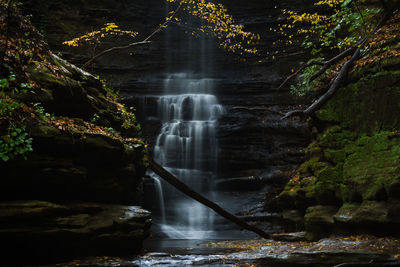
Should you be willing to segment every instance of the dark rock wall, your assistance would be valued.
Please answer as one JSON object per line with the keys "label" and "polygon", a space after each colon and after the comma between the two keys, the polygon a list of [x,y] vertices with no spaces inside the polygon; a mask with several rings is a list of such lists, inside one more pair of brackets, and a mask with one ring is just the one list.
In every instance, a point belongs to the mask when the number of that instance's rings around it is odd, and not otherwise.
{"label": "dark rock wall", "polygon": [[[142,183],[146,168],[144,156],[145,148],[139,137],[134,115],[127,112],[122,105],[117,102],[99,79],[53,54],[28,20],[13,10],[9,25],[10,41],[20,34],[25,36],[24,42],[14,42],[11,57],[5,58],[16,74],[15,83],[29,80],[29,90],[16,90],[11,92],[3,88],[0,100],[4,103],[11,103],[17,108],[11,109],[4,105],[3,115],[0,119],[0,134],[3,144],[0,165],[0,238],[6,245],[2,251],[2,265],[9,266],[28,264],[43,264],[63,261],[82,256],[135,254],[140,251],[143,240],[148,237],[151,224],[151,213],[133,205],[140,205],[143,196]],[[4,142],[12,147],[21,144],[21,136],[11,131],[13,124],[18,133],[25,130],[31,139],[33,151],[25,154],[26,159],[18,154],[8,156],[9,149]],[[28,60],[22,59],[21,53],[36,54]],[[28,141],[24,145],[28,147]]]}
{"label": "dark rock wall", "polygon": [[[151,223],[150,212],[132,206],[141,204],[143,196],[142,185],[145,169],[143,144],[129,145],[116,138],[99,133],[82,133],[53,125],[48,120],[25,121],[32,141],[33,151],[28,154],[26,159],[16,159],[0,163],[1,180],[0,185],[0,239],[7,243],[4,253],[3,261],[6,265],[23,264],[41,264],[61,261],[83,256],[109,254],[118,255],[139,253],[142,241],[148,236]],[[57,61],[65,72],[67,78],[45,79],[41,75],[31,76],[40,87],[40,92],[47,92],[44,97],[49,101],[43,101],[47,111],[58,116],[74,116],[74,123],[82,123],[89,114],[79,117],[75,110],[92,112],[104,109],[112,117],[112,110],[116,111],[115,103],[108,102],[103,94],[104,88],[98,79],[81,71],[64,61]],[[73,84],[78,85],[83,92],[70,99],[67,97],[57,98],[57,92],[75,92]],[[27,103],[41,100],[39,91],[32,99],[25,94],[19,98]],[[39,67],[34,71],[45,73],[47,78],[51,75]],[[53,108],[67,105],[69,110]],[[48,56],[47,62],[56,60]],[[98,103],[105,104],[99,109]]]}
{"label": "dark rock wall", "polygon": [[[218,131],[219,149],[219,177],[234,177],[252,175],[264,175],[272,171],[285,171],[290,170],[301,161],[303,149],[308,142],[307,130],[303,124],[290,121],[281,121],[278,112],[287,110],[300,101],[292,97],[285,88],[279,91],[275,89],[284,76],[306,56],[300,48],[288,49],[273,60],[266,57],[249,58],[243,63],[233,56],[218,48],[215,43],[209,41],[210,51],[207,58],[208,76],[218,79],[215,92],[227,112],[220,120]],[[99,60],[91,70],[105,76],[111,86],[120,90],[127,103],[136,107],[139,119],[141,119],[145,136],[151,145],[159,131],[160,123],[153,120],[148,120],[147,116],[155,112],[155,103],[150,99],[144,101],[143,96],[162,93],[162,83],[168,72],[178,72],[189,68],[196,69],[196,61],[200,59],[193,56],[199,49],[201,40],[191,40],[182,28],[171,26],[169,36],[164,33],[158,34],[150,45],[136,48],[129,52],[121,52],[108,55]],[[141,1],[98,1],[55,1],[27,0],[25,5],[28,11],[34,14],[33,19],[46,32],[52,33],[47,36],[52,47],[62,52],[63,56],[80,65],[94,52],[90,49],[61,47],[60,42],[112,21],[124,28],[140,32],[139,38],[146,36],[161,23],[166,12],[165,2],[161,0]],[[304,2],[295,0],[279,1],[254,1],[223,1],[225,5],[238,22],[244,24],[245,28],[261,35],[260,50],[263,54],[272,53],[276,50],[271,43],[279,37],[268,29],[283,21],[279,11],[284,8],[300,9],[310,6],[311,1]],[[253,107],[268,107],[263,110],[252,110]],[[189,66],[188,61],[195,62]],[[104,47],[108,47],[112,44],[108,43]]]}

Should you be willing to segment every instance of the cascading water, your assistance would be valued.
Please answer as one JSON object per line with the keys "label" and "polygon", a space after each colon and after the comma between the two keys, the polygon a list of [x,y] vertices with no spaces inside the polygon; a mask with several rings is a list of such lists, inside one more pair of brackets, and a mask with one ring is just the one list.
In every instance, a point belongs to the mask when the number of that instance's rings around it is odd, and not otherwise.
{"label": "cascading water", "polygon": [[[213,185],[213,180],[216,174],[218,145],[216,137],[216,127],[223,110],[214,93],[215,80],[207,77],[213,76],[214,72],[213,66],[214,50],[213,40],[204,34],[199,38],[190,38],[180,29],[168,27],[165,32],[165,65],[167,74],[163,81],[163,95],[155,96],[157,103],[157,117],[163,123],[154,148],[153,156],[156,161],[183,182],[206,197],[214,200]],[[162,181],[163,198],[164,203],[160,203],[160,207],[165,207],[165,212],[161,211],[158,226],[163,233],[171,238],[197,239],[210,238],[214,235],[213,227],[214,212],[179,192],[173,187]],[[165,11],[166,17],[172,9],[167,3]],[[191,22],[190,15],[185,21]],[[150,175],[155,177],[155,173]]]}
{"label": "cascading water", "polygon": [[[212,180],[215,176],[218,146],[215,134],[218,119],[224,110],[215,96],[211,94],[213,87],[213,79],[191,78],[189,74],[180,73],[171,75],[165,80],[164,89],[166,94],[158,97],[158,116],[162,123],[162,129],[158,136],[154,150],[154,159],[161,165],[193,189],[209,198],[213,198]],[[199,239],[213,236],[213,225],[214,213],[199,203],[181,194],[171,187],[164,184],[162,190],[165,203],[159,204],[167,209],[162,212],[160,227],[163,232],[171,238]]]}

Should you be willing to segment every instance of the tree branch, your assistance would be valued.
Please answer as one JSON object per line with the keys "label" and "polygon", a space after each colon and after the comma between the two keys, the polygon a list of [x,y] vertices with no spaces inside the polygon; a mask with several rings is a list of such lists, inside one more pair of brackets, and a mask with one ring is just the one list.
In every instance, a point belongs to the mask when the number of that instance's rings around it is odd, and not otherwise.
{"label": "tree branch", "polygon": [[156,34],[162,31],[162,29],[166,27],[168,24],[172,22],[172,20],[179,11],[181,9],[182,3],[180,3],[176,9],[174,11],[172,16],[162,24],[157,27],[152,33],[143,40],[141,41],[132,43],[124,46],[114,47],[103,51],[93,57],[89,60],[83,64],[81,68],[84,69],[95,60],[100,57],[111,52],[118,50],[125,50],[135,46],[137,46],[151,43],[150,39]]}
{"label": "tree branch", "polygon": [[351,53],[356,49],[356,45],[355,47],[352,47],[342,52],[336,56],[325,62],[324,66],[316,73],[309,78],[311,79],[307,82],[310,83],[321,75],[331,66],[342,59],[352,54]]}
{"label": "tree branch", "polygon": [[[327,92],[305,110],[295,110],[287,113],[282,119],[286,119],[290,117],[297,116],[303,118],[311,116],[314,112],[321,108],[335,93],[339,87],[344,78],[348,72],[352,64],[359,58],[362,47],[364,46],[371,36],[378,32],[381,27],[386,24],[386,23],[392,15],[398,12],[398,10],[393,10],[386,13],[378,24],[372,32],[361,40],[357,45],[357,48],[350,59],[343,65],[338,74],[334,79]],[[344,56],[342,55],[348,53],[351,48],[336,56],[330,60],[336,59]]]}
{"label": "tree branch", "polygon": [[125,46],[115,47],[105,50],[96,55],[89,60],[85,63],[83,64],[81,68],[84,69],[95,60],[100,57],[111,52],[118,50],[123,50],[128,49],[134,46],[137,46],[147,44],[152,42],[148,41],[141,41],[139,42],[132,43],[130,44]]}
{"label": "tree branch", "polygon": [[312,61],[306,64],[305,64],[301,67],[295,72],[287,77],[281,84],[277,89],[278,90],[280,90],[288,81],[294,77],[295,77],[306,68],[312,66],[317,65],[321,65],[322,67],[325,63],[326,62],[316,61]]}

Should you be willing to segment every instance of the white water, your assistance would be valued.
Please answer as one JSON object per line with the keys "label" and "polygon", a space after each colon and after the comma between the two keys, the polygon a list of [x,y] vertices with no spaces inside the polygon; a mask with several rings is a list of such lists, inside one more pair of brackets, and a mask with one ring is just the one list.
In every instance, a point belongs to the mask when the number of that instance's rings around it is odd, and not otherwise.
{"label": "white water", "polygon": [[[166,94],[158,97],[158,116],[162,123],[162,129],[158,136],[154,150],[154,157],[157,162],[193,189],[207,197],[212,198],[212,180],[215,176],[218,146],[216,138],[216,131],[217,121],[223,112],[223,108],[218,102],[216,96],[212,95],[213,79],[195,79],[184,73],[171,74],[164,82],[164,90]],[[163,232],[171,238],[180,239],[196,239],[209,238],[214,235],[213,229],[214,213],[199,203],[178,193],[173,187],[163,185],[161,199],[165,199],[165,203],[160,203],[160,207],[163,211],[160,226]]]}
{"label": "white water", "polygon": [[164,198],[162,185],[160,179],[153,173],[151,177],[152,177],[155,183],[155,187],[158,198],[159,205],[161,214],[161,223],[164,224],[165,224],[165,217],[166,219],[165,212],[165,202]]}

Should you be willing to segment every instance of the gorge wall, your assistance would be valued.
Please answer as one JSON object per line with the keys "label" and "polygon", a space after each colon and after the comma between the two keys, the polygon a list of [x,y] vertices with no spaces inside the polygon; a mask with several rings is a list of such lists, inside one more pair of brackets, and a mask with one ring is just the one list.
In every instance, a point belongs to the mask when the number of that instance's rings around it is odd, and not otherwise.
{"label": "gorge wall", "polygon": [[[16,7],[10,7],[11,15],[7,19],[9,33],[6,54],[2,59],[1,77],[8,85],[1,88],[0,107],[0,143],[2,147],[0,165],[1,180],[0,185],[0,239],[7,244],[2,251],[3,265],[40,264],[55,262],[82,256],[126,253],[131,255],[140,251],[143,239],[148,236],[151,223],[150,212],[139,208],[143,197],[142,182],[146,167],[144,156],[144,144],[139,138],[138,126],[133,114],[125,109],[99,79],[55,55],[26,17],[19,14]],[[6,6],[1,2],[0,10],[3,16]]]}
{"label": "gorge wall", "polygon": [[[270,57],[242,62],[215,47],[215,54],[210,60],[213,66],[218,98],[226,111],[219,121],[218,132],[219,149],[218,164],[219,177],[224,178],[227,183],[220,185],[235,190],[252,179],[248,177],[259,177],[264,182],[256,185],[257,190],[277,176],[284,184],[289,176],[281,172],[292,171],[301,161],[306,160],[273,206],[283,210],[283,217],[318,234],[331,232],[335,229],[346,232],[356,229],[369,230],[382,226],[391,233],[398,225],[397,217],[398,212],[397,129],[397,109],[398,60],[364,66],[363,70],[351,73],[347,83],[333,100],[312,119],[313,141],[307,150],[305,159],[303,150],[312,138],[306,125],[300,122],[280,120],[280,111],[284,112],[301,103],[299,99],[293,98],[285,88],[279,91],[275,89],[284,76],[306,56],[298,47],[279,54],[273,61]],[[165,15],[165,4],[162,0],[142,1],[89,1],[85,0],[65,1],[55,1],[25,0],[26,7],[38,27],[53,34],[48,35],[50,46],[78,65],[85,62],[94,51],[90,49],[65,48],[60,43],[112,21],[123,27],[140,32],[142,37],[147,36],[162,22]],[[188,38],[183,29],[171,28],[177,34],[170,47],[165,46],[166,38],[163,33],[159,34],[149,46],[138,47],[130,53],[118,53],[106,56],[97,61],[90,69],[107,77],[108,83],[119,90],[127,103],[135,107],[149,143],[153,145],[161,123],[148,115],[155,113],[156,104],[145,96],[160,94],[166,76],[166,49],[171,49],[174,56],[173,72],[181,71],[182,62],[197,51],[196,40],[192,40],[193,47],[182,50],[178,43]],[[275,49],[271,43],[279,37],[268,29],[277,25],[281,20],[280,9],[308,8],[313,1],[258,1],[243,1],[223,1],[230,13],[248,30],[261,34],[261,51],[273,53]],[[230,182],[238,182],[239,186],[230,187]],[[384,85],[391,89],[384,92]],[[113,43],[107,43],[105,47],[111,47]],[[39,12],[49,15],[40,17]]]}
{"label": "gorge wall", "polygon": [[[281,121],[278,112],[285,111],[300,101],[291,97],[287,90],[275,91],[282,78],[305,56],[300,49],[289,50],[277,56],[275,60],[263,58],[250,58],[245,62],[241,62],[234,57],[219,49],[215,44],[213,57],[207,59],[214,68],[212,78],[216,79],[216,93],[226,112],[219,122],[218,132],[219,150],[218,166],[219,176],[227,178],[247,176],[259,176],[270,177],[270,172],[289,171],[299,163],[303,154],[301,150],[307,145],[308,134],[304,124],[290,121]],[[98,60],[91,70],[104,75],[111,86],[119,90],[125,101],[136,108],[138,118],[142,123],[144,135],[152,146],[159,130],[160,123],[148,118],[150,114],[154,114],[156,105],[149,100],[146,104],[143,97],[160,93],[163,87],[163,79],[167,77],[166,56],[165,49],[172,49],[173,63],[169,68],[169,72],[180,72],[185,61],[198,52],[200,40],[191,40],[183,28],[171,26],[175,38],[166,46],[166,37],[163,33],[159,34],[149,46],[138,47],[131,51],[132,55],[126,52],[116,53],[104,57]],[[34,22],[46,32],[52,32],[48,37],[51,47],[62,53],[64,57],[79,65],[86,61],[93,52],[89,49],[70,48],[61,46],[61,42],[111,21],[115,22],[123,28],[131,29],[139,32],[142,38],[153,31],[158,24],[162,22],[165,15],[165,2],[160,0],[127,2],[114,0],[112,5],[106,1],[75,1],[71,2],[59,1],[48,2],[31,0],[25,1],[25,6],[33,15]],[[275,51],[272,42],[279,37],[268,29],[281,21],[280,9],[296,6],[304,8],[304,3],[300,4],[298,0],[269,2],[252,1],[244,3],[237,1],[228,1],[224,2],[230,13],[236,18],[238,23],[246,25],[246,29],[261,34],[261,50],[265,53]],[[181,47],[181,43],[191,43],[191,48]],[[110,47],[112,43],[107,43],[104,47]],[[264,106],[268,109],[256,109]],[[39,13],[48,14],[44,16]]]}
{"label": "gorge wall", "polygon": [[310,232],[310,238],[317,238],[332,233],[366,233],[398,235],[400,203],[399,180],[399,91],[399,64],[400,60],[399,45],[399,17],[398,13],[376,34],[372,37],[364,56],[355,63],[355,67],[349,73],[346,81],[334,96],[321,110],[317,111],[310,123],[314,128],[313,142],[306,148],[307,159],[279,196],[278,201],[285,216]]}

